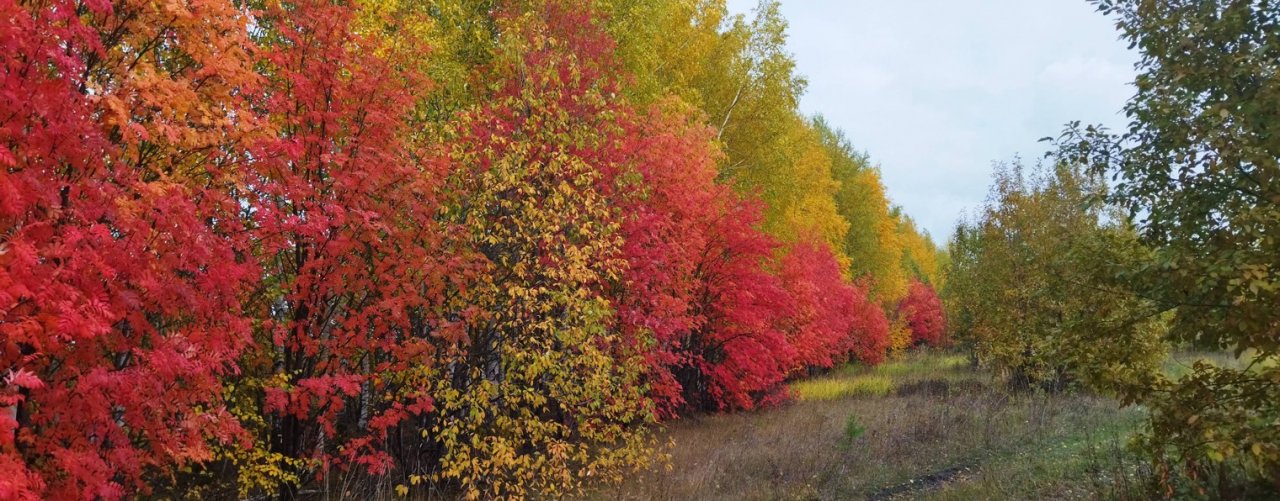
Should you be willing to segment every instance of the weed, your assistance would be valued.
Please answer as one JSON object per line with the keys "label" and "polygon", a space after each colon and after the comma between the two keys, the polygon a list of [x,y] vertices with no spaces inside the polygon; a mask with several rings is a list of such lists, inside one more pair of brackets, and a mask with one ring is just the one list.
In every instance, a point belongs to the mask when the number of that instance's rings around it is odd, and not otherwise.
{"label": "weed", "polygon": [[844,430],[843,440],[841,444],[843,450],[847,450],[851,449],[855,441],[859,438],[866,432],[866,428],[861,424],[856,415],[850,415],[846,420]]}

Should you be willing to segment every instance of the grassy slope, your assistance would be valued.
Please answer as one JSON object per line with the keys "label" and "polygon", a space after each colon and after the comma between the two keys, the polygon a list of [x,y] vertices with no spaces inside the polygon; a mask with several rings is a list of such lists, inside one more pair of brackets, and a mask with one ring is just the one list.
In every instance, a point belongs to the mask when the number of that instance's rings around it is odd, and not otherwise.
{"label": "grassy slope", "polygon": [[[873,369],[845,368],[823,378],[797,385],[800,401],[777,410],[682,420],[662,430],[671,443],[671,469],[638,474],[621,486],[592,494],[599,499],[794,499],[901,498],[935,497],[945,499],[1094,498],[1105,489],[1113,473],[1130,461],[1123,449],[1125,438],[1141,420],[1140,410],[1118,408],[1114,401],[1084,394],[1042,395],[1010,395],[992,388],[989,376],[969,368],[962,357],[920,353]],[[848,428],[865,430],[857,437],[848,435]]]}

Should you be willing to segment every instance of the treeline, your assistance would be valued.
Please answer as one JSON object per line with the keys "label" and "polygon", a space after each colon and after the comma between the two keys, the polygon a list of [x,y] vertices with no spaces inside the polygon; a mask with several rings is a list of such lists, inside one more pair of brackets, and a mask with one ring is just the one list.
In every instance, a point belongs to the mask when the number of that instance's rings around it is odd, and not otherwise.
{"label": "treeline", "polygon": [[751,409],[787,401],[786,380],[849,360],[875,364],[893,351],[947,340],[937,288],[944,255],[886,199],[877,170],[838,131],[796,109],[804,84],[783,48],[786,26],[775,3],[763,2],[752,19],[728,15],[722,1],[502,1],[144,1],[0,0],[0,372],[0,499],[121,499],[141,495],[206,498],[427,493],[481,497],[564,494],[652,463],[657,445],[646,424],[695,412]]}
{"label": "treeline", "polygon": [[[1101,12],[1115,18],[1124,38],[1141,52],[1135,95],[1124,108],[1131,125],[1122,134],[1074,123],[1057,139],[1047,163],[1029,171],[1017,164],[998,169],[986,205],[959,226],[950,246],[951,265],[944,294],[957,340],[973,347],[980,362],[997,370],[1018,386],[1057,389],[1083,385],[1149,408],[1151,421],[1134,443],[1148,458],[1143,496],[1167,498],[1264,499],[1280,492],[1280,243],[1280,142],[1274,128],[1280,113],[1280,87],[1275,68],[1280,56],[1280,10],[1271,1],[1093,1]],[[1221,366],[1204,361],[1171,372],[1161,365],[1169,349],[1229,352],[1239,363]]]}

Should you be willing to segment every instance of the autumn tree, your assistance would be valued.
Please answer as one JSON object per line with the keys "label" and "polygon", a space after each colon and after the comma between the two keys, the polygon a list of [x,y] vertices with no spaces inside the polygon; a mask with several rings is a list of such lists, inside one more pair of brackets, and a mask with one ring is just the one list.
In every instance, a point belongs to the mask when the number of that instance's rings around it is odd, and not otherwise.
{"label": "autumn tree", "polygon": [[440,127],[461,112],[487,96],[494,81],[491,76],[475,70],[491,65],[500,50],[499,40],[500,27],[494,14],[504,7],[509,9],[528,8],[525,2],[494,0],[369,0],[360,4],[351,28],[358,34],[378,40],[379,54],[427,78],[431,84],[415,89],[415,102],[412,107],[413,135],[431,136],[422,139],[431,141],[440,134]]}
{"label": "autumn tree", "polygon": [[292,497],[299,488],[338,468],[384,475],[395,466],[395,454],[412,455],[401,440],[403,434],[417,439],[418,431],[405,422],[432,409],[428,364],[436,338],[453,339],[449,324],[438,315],[447,271],[465,270],[465,254],[440,255],[442,239],[436,225],[437,191],[444,165],[407,143],[405,127],[416,89],[427,82],[381,56],[377,40],[352,33],[354,10],[347,4],[302,0],[267,7],[255,21],[262,27],[262,67],[267,85],[259,108],[275,134],[254,144],[242,203],[263,268],[263,283],[250,303],[260,320],[255,350],[246,357],[247,377],[231,385],[234,392],[250,392],[239,412],[255,422],[256,443],[229,458],[240,467],[241,496],[251,487]]}
{"label": "autumn tree", "polygon": [[947,282],[948,313],[956,340],[972,345],[980,364],[995,369],[1013,385],[1061,388],[1076,382],[1112,392],[1152,374],[1164,350],[1160,340],[1162,321],[1151,303],[1129,293],[1120,283],[1106,279],[1106,271],[1118,269],[1141,258],[1144,251],[1136,242],[1131,228],[1102,205],[1091,203],[1106,189],[1098,180],[1064,164],[1027,173],[1017,164],[998,170],[986,205],[973,220],[961,222],[950,248],[952,263]]}
{"label": "autumn tree", "polygon": [[848,264],[840,244],[850,225],[837,213],[834,196],[839,184],[832,178],[831,163],[815,130],[797,108],[806,83],[795,71],[795,62],[785,48],[787,24],[776,1],[760,2],[752,18],[729,14],[723,0],[702,1],[686,0],[671,2],[648,0],[634,2],[598,1],[609,14],[610,29],[622,40],[620,56],[636,82],[626,90],[642,104],[673,95],[703,111],[706,123],[715,129],[724,154],[720,160],[720,179],[734,185],[743,193],[764,200],[764,230],[785,243],[816,236],[831,246],[842,266]]}
{"label": "autumn tree", "polygon": [[637,123],[626,146],[630,167],[641,178],[640,189],[615,192],[615,204],[621,209],[622,252],[627,264],[623,278],[612,294],[618,305],[618,329],[636,344],[651,338],[652,346],[645,348],[647,394],[660,418],[672,418],[685,408],[684,383],[677,378],[678,368],[694,363],[698,347],[687,345],[690,333],[703,327],[706,320],[698,293],[702,288],[701,266],[717,236],[710,232],[724,202],[733,198],[732,189],[715,181],[719,151],[713,143],[714,130],[702,124],[696,111],[674,98],[653,106]]}
{"label": "autumn tree", "polygon": [[1280,86],[1275,75],[1275,62],[1280,55],[1279,12],[1271,1],[1156,2],[1113,0],[1092,2],[1101,12],[1114,18],[1124,38],[1140,51],[1136,94],[1124,107],[1131,125],[1117,136],[1098,128],[1071,126],[1059,140],[1061,159],[1082,163],[1116,179],[1111,201],[1128,210],[1151,253],[1134,266],[1119,272],[1119,278],[1172,314],[1168,339],[1178,344],[1250,355],[1247,369],[1237,370],[1199,363],[1182,379],[1159,378],[1129,395],[1152,409],[1152,428],[1144,439],[1170,489],[1183,481],[1195,489],[1211,488],[1222,498],[1248,495],[1238,488],[1252,483],[1264,493],[1280,487],[1280,375],[1277,300],[1280,295],[1276,239],[1280,224],[1280,144],[1272,130],[1280,109]]}
{"label": "autumn tree", "polygon": [[148,493],[147,478],[212,458],[209,442],[227,443],[239,437],[237,424],[220,399],[220,378],[234,375],[236,357],[248,342],[251,324],[239,302],[257,275],[231,193],[237,186],[244,142],[253,138],[258,125],[244,98],[259,86],[247,48],[248,16],[233,3],[215,0],[165,4],[133,2],[0,2],[0,66],[0,329],[0,372],[0,497],[24,499],[120,498]]}
{"label": "autumn tree", "polygon": [[910,279],[914,281],[920,281],[935,286],[940,286],[944,284],[944,276],[942,264],[945,260],[944,252],[936,246],[928,234],[917,227],[914,220],[899,208],[895,208],[892,212],[897,222],[899,238],[903,245],[900,265]]}
{"label": "autumn tree", "polygon": [[946,321],[944,307],[934,288],[916,279],[911,285],[907,296],[900,301],[897,307],[897,316],[904,320],[911,333],[911,340],[913,345],[942,346],[948,343]]}
{"label": "autumn tree", "polygon": [[858,153],[842,132],[831,127],[826,121],[819,118],[814,120],[814,126],[831,161],[832,177],[840,185],[835,197],[838,214],[850,225],[841,246],[849,261],[849,277],[868,283],[874,296],[878,301],[893,304],[906,295],[908,288],[908,271],[903,267],[904,243],[878,171],[864,154]]}
{"label": "autumn tree", "polygon": [[773,259],[779,243],[758,230],[762,217],[758,202],[726,194],[719,200],[708,231],[713,238],[703,250],[698,265],[698,287],[695,292],[695,300],[703,321],[680,342],[688,352],[688,361],[676,369],[684,394],[683,399],[690,410],[713,411],[751,409],[776,403],[786,398],[784,380],[794,363],[795,354],[780,323],[790,314],[791,303],[778,279],[765,267]]}
{"label": "autumn tree", "polygon": [[641,182],[638,191],[616,194],[615,203],[622,209],[623,253],[627,263],[624,286],[618,292],[620,326],[630,339],[642,339],[646,331],[652,335],[653,345],[646,350],[648,394],[661,418],[689,412],[750,409],[783,401],[786,397],[784,381],[797,360],[782,322],[791,315],[793,303],[771,268],[780,244],[759,229],[762,219],[759,200],[742,195],[732,186],[717,180],[717,162],[721,154],[714,144],[714,129],[700,123],[701,116],[674,98],[651,109],[639,123],[626,154]]}
{"label": "autumn tree", "polygon": [[830,368],[837,364],[852,360],[868,364],[876,364],[884,360],[889,347],[889,322],[883,310],[870,296],[865,286],[852,284],[843,279],[842,267],[833,253],[822,243],[800,243],[792,245],[781,261],[779,275],[794,307],[785,322],[789,342],[797,357],[793,364],[793,373],[815,368]]}
{"label": "autumn tree", "polygon": [[615,310],[603,294],[610,282],[620,279],[623,269],[618,217],[606,202],[615,182],[622,182],[621,130],[615,122],[628,112],[609,99],[618,90],[609,56],[613,45],[587,11],[574,11],[556,1],[525,10],[505,10],[496,14],[507,45],[493,65],[480,69],[495,78],[495,92],[449,124],[449,198],[444,223],[461,228],[461,244],[483,255],[483,263],[459,287],[449,304],[458,318],[460,343],[440,348],[432,392],[437,407],[425,435],[435,449],[432,469],[418,473],[440,483],[455,486],[469,497],[516,496],[575,492],[588,477],[616,479],[625,469],[646,463],[651,442],[643,425],[654,417],[640,384],[640,354],[629,351],[619,331],[609,329]]}
{"label": "autumn tree", "polygon": [[832,177],[831,160],[822,146],[818,133],[799,112],[798,103],[806,82],[794,71],[795,61],[785,50],[787,24],[776,1],[763,1],[755,8],[755,16],[749,24],[740,18],[724,31],[722,44],[734,54],[723,74],[702,88],[707,111],[727,154],[720,174],[746,192],[758,195],[765,203],[764,229],[786,243],[814,236],[831,246],[842,265],[847,266],[848,261],[841,248],[849,224],[838,215],[834,197],[839,185]]}
{"label": "autumn tree", "polygon": [[[672,416],[682,411],[750,408],[779,401],[782,380],[805,367],[828,367],[854,356],[873,363],[881,358],[888,324],[879,308],[868,300],[866,292],[843,281],[840,265],[822,243],[800,244],[783,251],[759,229],[752,205],[728,185],[717,181],[714,129],[697,123],[697,117],[675,98],[654,108],[642,122],[631,154],[645,190],[617,201],[623,212],[624,253],[628,262],[626,286],[619,291],[621,328],[652,332],[655,345],[648,351],[650,394],[661,416]],[[776,263],[772,257],[781,251],[786,256]]]}
{"label": "autumn tree", "polygon": [[723,0],[564,0],[185,2],[0,2],[0,365],[0,498],[303,497],[314,488],[354,496],[419,487],[470,498],[573,495],[592,479],[615,480],[657,458],[649,423],[685,413],[752,409],[787,401],[786,380],[852,359],[874,364],[886,356],[892,327],[884,309],[905,293],[908,275],[937,285],[936,248],[889,204],[875,169],[797,109],[804,83],[785,47],[787,26],[775,1],[760,2],[753,17],[730,16]]}

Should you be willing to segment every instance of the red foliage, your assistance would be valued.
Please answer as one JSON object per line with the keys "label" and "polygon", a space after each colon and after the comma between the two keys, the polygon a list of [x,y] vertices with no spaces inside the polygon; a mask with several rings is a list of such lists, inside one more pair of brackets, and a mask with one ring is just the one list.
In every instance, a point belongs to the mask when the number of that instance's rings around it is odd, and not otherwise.
{"label": "red foliage", "polygon": [[[844,282],[836,258],[823,245],[795,244],[778,260],[779,243],[760,230],[761,202],[718,180],[715,132],[685,106],[668,101],[640,113],[623,99],[614,42],[588,11],[560,1],[547,2],[533,21],[514,9],[494,9],[495,25],[529,32],[501,32],[521,53],[493,53],[490,98],[443,127],[456,136],[447,154],[412,142],[424,136],[406,128],[426,83],[407,56],[352,31],[352,4],[319,0],[269,2],[253,14],[263,47],[250,40],[249,14],[228,0],[0,2],[0,322],[0,499],[119,498],[147,494],[147,474],[211,460],[210,444],[252,438],[226,410],[222,394],[263,391],[235,402],[266,414],[258,431],[274,453],[382,474],[396,465],[417,467],[442,453],[416,429],[434,409],[432,360],[455,366],[503,363],[499,350],[484,351],[474,332],[493,330],[491,344],[528,333],[515,321],[490,330],[480,317],[510,315],[522,322],[579,314],[568,301],[550,310],[520,310],[520,290],[571,285],[574,296],[608,295],[625,342],[606,347],[628,365],[642,352],[653,406],[662,418],[691,410],[751,409],[785,399],[784,380],[799,369],[831,366],[851,357],[876,364],[888,346],[889,322],[860,285]],[[898,308],[918,343],[939,344],[946,333],[940,304],[932,288],[917,282]],[[485,181],[492,171],[514,171],[508,185]],[[541,417],[591,420],[555,410]]]}
{"label": "red foliage", "polygon": [[681,111],[657,108],[648,113],[632,135],[633,166],[642,176],[643,193],[626,195],[618,204],[626,215],[623,225],[625,256],[630,264],[619,303],[621,326],[639,336],[648,331],[655,339],[648,355],[651,395],[661,417],[670,417],[683,410],[716,410],[749,409],[783,399],[782,384],[795,356],[779,324],[791,305],[777,278],[765,269],[777,244],[756,228],[761,216],[757,203],[745,201],[728,186],[715,182],[717,154],[712,131]]}
{"label": "red foliage", "polygon": [[845,282],[842,277],[838,261],[827,246],[811,243],[796,243],[781,260],[780,278],[796,308],[786,322],[790,343],[797,353],[796,369],[816,367],[829,368],[852,357],[864,363],[874,364],[882,361],[889,346],[889,323],[882,309],[869,299],[866,288]]}
{"label": "red foliage", "polygon": [[641,189],[633,193],[620,193],[616,203],[625,215],[622,226],[624,241],[623,252],[628,262],[624,286],[617,291],[619,324],[629,339],[637,340],[652,335],[654,342],[652,348],[645,350],[651,398],[660,417],[673,417],[685,404],[683,383],[674,372],[680,366],[691,367],[697,360],[693,350],[701,347],[687,345],[691,333],[704,327],[705,318],[699,308],[697,293],[703,288],[698,268],[708,249],[712,236],[708,232],[715,217],[715,209],[728,194],[715,181],[718,152],[712,144],[713,132],[679,111],[656,107],[638,122],[627,144],[634,168],[642,175]]}
{"label": "red foliage", "polygon": [[[227,195],[233,142],[254,129],[239,92],[253,89],[254,79],[244,52],[246,24],[231,2],[211,0],[161,6],[152,2],[0,2],[0,219],[0,375],[0,498],[117,498],[145,490],[144,473],[210,458],[205,439],[230,440],[239,428],[222,406],[220,377],[234,373],[233,362],[249,338],[250,322],[241,314],[240,297],[256,273],[243,242],[236,201]],[[182,65],[164,66],[157,59],[183,60]]]}
{"label": "red foliage", "polygon": [[695,307],[704,322],[689,335],[685,344],[691,355],[691,366],[706,379],[695,376],[685,384],[685,399],[695,403],[706,397],[699,395],[691,399],[689,395],[704,392],[711,400],[695,407],[720,410],[747,409],[776,403],[785,398],[784,379],[794,365],[795,353],[779,324],[790,315],[791,301],[777,278],[765,269],[778,244],[757,228],[762,218],[759,203],[741,200],[726,187],[714,206],[715,214],[708,227],[708,244],[703,250],[696,268],[700,286],[695,295]]}
{"label": "red foliage", "polygon": [[[683,204],[687,201],[668,197],[703,193],[692,190],[665,190],[658,188],[663,183],[656,183],[646,199],[628,198],[618,204],[627,215],[622,226],[624,255],[629,263],[625,273],[625,285],[618,290],[618,319],[625,338],[641,345],[645,336],[653,336],[653,347],[644,350],[650,397],[660,418],[672,417],[684,403],[680,383],[670,369],[684,362],[686,358],[679,350],[681,337],[700,323],[691,308],[692,296],[697,284],[693,277],[695,265],[693,249],[700,248],[705,235],[680,225],[677,221],[689,215],[675,213],[701,204]],[[661,133],[650,136],[651,142],[641,147],[640,154],[665,153],[664,147],[676,148],[695,145],[680,144],[679,136]],[[650,177],[663,174],[688,174],[697,170],[666,168],[672,165],[642,159],[640,165]],[[670,157],[672,163],[696,157],[675,149]]]}
{"label": "red foliage", "polygon": [[836,259],[826,247],[803,244],[794,246],[772,274],[777,243],[759,230],[759,203],[743,199],[732,187],[716,182],[718,153],[712,131],[674,103],[661,103],[639,120],[627,136],[628,155],[641,178],[637,192],[619,194],[615,203],[623,213],[624,254],[629,264],[624,285],[617,293],[620,325],[635,340],[652,334],[653,346],[646,350],[651,398],[661,418],[671,418],[682,411],[750,409],[784,399],[783,382],[795,370],[811,366],[828,367],[852,357],[871,364],[882,360],[889,343],[889,323],[882,309],[869,300],[866,288],[844,282]]}
{"label": "red foliage", "polygon": [[253,150],[253,234],[266,266],[267,286],[257,299],[268,338],[260,342],[257,362],[277,375],[265,388],[264,411],[280,418],[272,421],[270,448],[289,457],[324,459],[326,464],[360,465],[376,473],[390,469],[387,434],[403,421],[432,408],[427,385],[410,376],[432,351],[431,338],[442,326],[432,314],[442,295],[445,272],[457,256],[440,256],[435,191],[444,170],[440,163],[420,163],[405,138],[406,115],[413,111],[415,90],[423,80],[374,55],[378,48],[372,40],[354,35],[348,25],[353,15],[350,5],[322,0],[304,0],[268,9],[265,15],[280,38],[264,52],[270,78],[265,110],[279,134],[256,144]]}
{"label": "red foliage", "polygon": [[855,284],[854,289],[852,314],[854,319],[852,326],[853,335],[851,357],[866,364],[876,364],[883,362],[891,345],[891,323],[883,308],[870,298],[869,288],[864,284]]}
{"label": "red foliage", "polygon": [[[597,188],[610,199],[621,214],[622,257],[627,265],[622,280],[606,290],[617,307],[617,326],[631,344],[618,355],[625,358],[639,349],[647,364],[649,393],[658,416],[671,417],[682,409],[722,410],[753,407],[782,397],[782,383],[792,359],[786,337],[776,326],[788,305],[784,291],[766,268],[776,244],[755,227],[760,218],[758,206],[743,201],[731,187],[716,182],[718,153],[712,131],[674,103],[662,103],[640,114],[619,99],[598,100],[598,96],[615,95],[619,90],[612,38],[582,9],[570,9],[555,1],[541,5],[543,24],[532,24],[558,42],[542,46],[539,35],[522,62],[526,68],[552,68],[551,74],[535,70],[510,78],[500,96],[536,95],[579,123],[591,124],[598,137],[567,153],[584,160],[600,172]],[[489,144],[491,137],[526,131],[520,109],[489,110],[500,119],[475,132],[472,143]],[[573,62],[558,61],[569,52]]]}
{"label": "red foliage", "polygon": [[942,346],[948,343],[946,332],[946,321],[943,306],[935,290],[929,285],[919,281],[913,281],[907,295],[898,305],[898,317],[905,319],[911,331],[913,344],[918,345]]}

